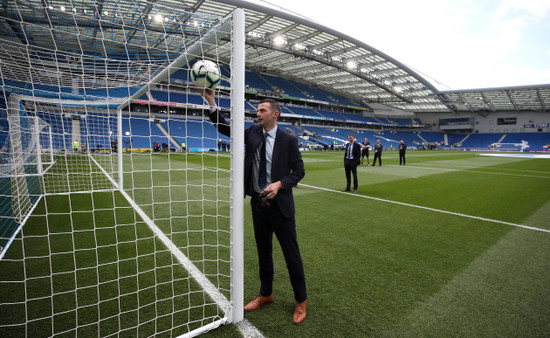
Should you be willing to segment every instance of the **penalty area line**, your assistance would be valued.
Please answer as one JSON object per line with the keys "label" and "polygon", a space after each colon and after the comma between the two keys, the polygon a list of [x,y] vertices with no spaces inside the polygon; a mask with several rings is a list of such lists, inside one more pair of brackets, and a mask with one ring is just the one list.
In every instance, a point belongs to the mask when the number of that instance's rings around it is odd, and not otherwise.
{"label": "penalty area line", "polygon": [[300,183],[300,187],[306,187],[319,190],[330,192],[343,194],[382,202],[394,204],[426,210],[451,215],[484,221],[494,223],[502,224],[520,228],[543,232],[550,233],[550,230],[541,228],[534,227],[508,222],[487,218],[465,214],[454,212],[433,208],[417,205],[396,201],[379,198],[366,195],[351,194],[347,192],[344,192],[331,189],[313,186]]}
{"label": "penalty area line", "polygon": [[236,323],[235,324],[243,336],[243,337],[248,338],[264,338],[264,337],[260,331],[251,323],[247,320],[243,318],[243,321]]}

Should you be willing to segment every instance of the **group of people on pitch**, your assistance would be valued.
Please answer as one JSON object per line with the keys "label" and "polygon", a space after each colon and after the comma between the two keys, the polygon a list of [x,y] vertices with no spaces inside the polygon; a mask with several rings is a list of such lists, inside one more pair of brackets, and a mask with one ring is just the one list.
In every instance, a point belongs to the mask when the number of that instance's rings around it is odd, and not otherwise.
{"label": "group of people on pitch", "polygon": [[[371,145],[366,136],[363,143],[359,144],[353,134],[348,134],[348,142],[345,147],[344,161],[344,165],[346,176],[346,187],[341,191],[349,192],[351,187],[351,176],[353,173],[353,193],[357,193],[358,184],[357,173],[357,166],[364,164],[364,159],[366,156],[367,162],[367,166],[370,166],[369,153]],[[382,157],[383,146],[380,140],[377,140],[373,150],[374,154],[373,166],[376,166],[377,159],[380,167],[382,164]],[[407,146],[402,139],[398,147],[399,151],[400,165],[405,165],[405,155]]]}

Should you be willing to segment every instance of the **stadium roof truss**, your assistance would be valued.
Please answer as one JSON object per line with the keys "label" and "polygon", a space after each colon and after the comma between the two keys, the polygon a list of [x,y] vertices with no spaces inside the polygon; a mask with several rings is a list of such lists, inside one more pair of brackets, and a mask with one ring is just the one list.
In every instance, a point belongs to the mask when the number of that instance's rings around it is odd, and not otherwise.
{"label": "stadium roof truss", "polygon": [[[550,85],[546,85],[450,91],[440,91],[425,78],[412,69],[382,52],[358,40],[296,14],[266,3],[262,5],[240,0],[172,0],[140,1],[118,0],[115,7],[110,1],[92,0],[17,0],[7,7],[5,0],[0,12],[0,28],[1,36],[0,61],[11,64],[18,49],[23,52],[28,40],[39,46],[42,39],[45,46],[52,41],[51,33],[34,29],[32,24],[22,27],[15,25],[11,19],[17,16],[26,17],[25,22],[46,22],[49,17],[53,25],[69,26],[72,21],[83,18],[83,13],[88,13],[86,20],[78,25],[84,30],[79,34],[66,34],[52,38],[68,50],[73,45],[95,50],[99,56],[104,52],[92,37],[102,34],[114,40],[126,38],[129,42],[125,47],[139,58],[140,53],[149,53],[155,48],[155,44],[178,44],[170,39],[170,24],[159,25],[150,18],[165,6],[176,9],[218,17],[225,16],[238,7],[244,8],[246,15],[246,68],[279,76],[331,91],[363,104],[378,103],[411,113],[421,112],[454,113],[472,112],[485,115],[492,112],[547,112],[550,108]],[[117,31],[117,25],[109,26],[103,16],[113,16],[125,11],[126,25],[135,28],[129,37]],[[138,32],[144,28],[159,35],[156,43],[143,41],[143,35]],[[225,50],[229,54],[229,44],[220,47],[222,58]],[[192,21],[191,17],[177,19]],[[35,58],[40,59],[40,54],[37,50]],[[61,7],[71,9],[60,12]],[[17,78],[17,72],[13,70],[13,76]],[[89,39],[83,40],[84,34]]]}

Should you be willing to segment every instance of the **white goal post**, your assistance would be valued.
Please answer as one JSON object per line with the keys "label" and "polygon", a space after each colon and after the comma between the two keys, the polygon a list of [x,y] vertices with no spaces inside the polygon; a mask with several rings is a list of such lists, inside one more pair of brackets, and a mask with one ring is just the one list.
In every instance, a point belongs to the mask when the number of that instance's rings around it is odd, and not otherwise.
{"label": "white goal post", "polygon": [[2,145],[2,156],[0,166],[0,175],[2,194],[6,195],[2,202],[3,216],[3,229],[0,239],[0,260],[1,260],[40,199],[42,194],[40,180],[41,175],[53,165],[53,153],[51,127],[45,122],[36,116],[20,115],[19,96],[11,94],[6,111],[6,119],[8,130],[3,132],[8,136]]}
{"label": "white goal post", "polygon": [[[28,9],[39,10],[40,4],[31,0],[27,8],[14,3],[6,7],[9,14],[1,18],[32,31],[41,29],[48,32],[43,41],[0,39],[1,82],[0,117],[9,127],[4,136],[10,147],[3,148],[2,198],[9,200],[9,213],[0,214],[0,229],[10,233],[0,252],[0,268],[6,273],[0,279],[0,335],[70,334],[87,336],[146,335],[195,336],[226,323],[243,321],[243,254],[245,17],[241,8],[224,17],[212,17],[147,3],[146,12],[133,1],[111,0],[90,7],[46,8],[48,19],[34,19]],[[216,144],[222,137],[203,115],[209,109],[188,79],[188,70],[197,59],[212,59],[222,70],[222,84],[217,88],[220,108],[230,114],[232,132],[230,153],[216,151]]]}

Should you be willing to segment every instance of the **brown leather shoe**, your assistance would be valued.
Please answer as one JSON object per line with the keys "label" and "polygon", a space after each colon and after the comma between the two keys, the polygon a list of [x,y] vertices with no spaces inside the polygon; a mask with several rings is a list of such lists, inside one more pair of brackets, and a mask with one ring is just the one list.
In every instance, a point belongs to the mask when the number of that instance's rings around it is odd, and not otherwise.
{"label": "brown leather shoe", "polygon": [[306,308],[307,300],[304,301],[296,304],[295,310],[293,316],[293,323],[297,325],[302,323],[305,320],[306,316]]}
{"label": "brown leather shoe", "polygon": [[251,311],[255,311],[261,308],[263,305],[268,304],[273,302],[273,294],[272,294],[268,296],[261,296],[261,295],[257,297],[253,300],[244,306],[244,311],[251,312]]}

